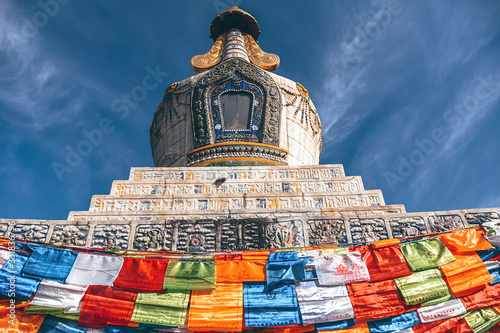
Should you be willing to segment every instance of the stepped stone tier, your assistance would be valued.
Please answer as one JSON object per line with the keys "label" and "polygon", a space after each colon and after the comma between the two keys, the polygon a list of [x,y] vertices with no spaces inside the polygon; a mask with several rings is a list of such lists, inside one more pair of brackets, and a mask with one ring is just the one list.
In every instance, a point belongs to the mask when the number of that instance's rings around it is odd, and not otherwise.
{"label": "stepped stone tier", "polygon": [[261,51],[257,43],[260,31],[257,21],[248,13],[234,7],[219,14],[213,21],[210,30],[215,45],[205,54],[191,58],[191,67],[199,74],[169,86],[155,114],[150,131],[154,168],[131,168],[129,179],[113,181],[109,195],[96,195],[91,199],[89,210],[70,212],[66,221],[0,219],[0,237],[62,245],[159,251],[227,251],[370,242],[392,238],[403,238],[456,229],[493,221],[500,221],[500,208],[413,213],[406,213],[404,205],[387,205],[380,190],[365,190],[360,176],[345,176],[342,165],[318,165],[321,146],[321,123],[307,91],[301,84],[272,73],[279,65],[279,56]]}

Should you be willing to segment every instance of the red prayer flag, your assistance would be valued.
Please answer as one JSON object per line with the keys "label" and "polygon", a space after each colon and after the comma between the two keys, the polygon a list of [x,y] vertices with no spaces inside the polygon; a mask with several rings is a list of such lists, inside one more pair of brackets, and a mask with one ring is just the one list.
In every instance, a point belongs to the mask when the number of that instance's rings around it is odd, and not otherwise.
{"label": "red prayer flag", "polygon": [[455,328],[460,326],[459,322],[458,317],[452,317],[454,318],[445,319],[425,324],[418,324],[412,327],[414,333],[444,333]]}
{"label": "red prayer flag", "polygon": [[159,293],[163,292],[163,282],[166,270],[169,260],[167,259],[139,258],[125,257],[124,262],[119,274],[114,283],[114,287],[136,292],[144,292]]}
{"label": "red prayer flag", "polygon": [[137,294],[104,286],[89,286],[86,293],[82,299],[83,303],[80,313],[80,317],[79,324],[91,327],[100,327],[107,326],[104,324],[124,325],[128,325],[130,321],[133,311]]}
{"label": "red prayer flag", "polygon": [[394,244],[386,246],[381,246],[381,244],[375,246],[371,245],[358,246],[351,249],[351,251],[358,251],[360,252],[369,272],[371,282],[391,279],[412,274],[412,272],[409,268],[406,260],[398,244]]}
{"label": "red prayer flag", "polygon": [[461,298],[465,308],[469,311],[490,306],[500,305],[500,283],[493,286],[489,283],[485,285],[485,288],[475,293]]}
{"label": "red prayer flag", "polygon": [[405,313],[405,309],[404,304],[399,297],[397,286],[393,280],[387,280],[379,282],[367,282],[348,285],[349,291],[350,291],[349,296],[354,309],[355,317],[357,320],[370,319],[375,319],[398,315]]}

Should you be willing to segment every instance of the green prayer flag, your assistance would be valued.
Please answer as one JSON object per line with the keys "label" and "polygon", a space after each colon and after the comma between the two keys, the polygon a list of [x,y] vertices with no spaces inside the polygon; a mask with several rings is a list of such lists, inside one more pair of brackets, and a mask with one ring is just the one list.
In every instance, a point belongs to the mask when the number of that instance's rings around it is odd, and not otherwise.
{"label": "green prayer flag", "polygon": [[80,313],[64,313],[64,309],[63,308],[59,308],[43,306],[33,305],[29,305],[24,311],[28,314],[46,314],[61,318],[70,319],[68,320],[78,321],[80,317]]}
{"label": "green prayer flag", "polygon": [[472,311],[468,313],[465,317],[465,319],[470,327],[474,333],[486,333],[489,329],[495,325],[500,322],[500,315],[491,307],[486,307],[488,308],[483,308]]}
{"label": "green prayer flag", "polygon": [[193,261],[171,260],[168,263],[165,275],[163,286],[164,289],[177,290],[211,290],[215,289],[216,283],[216,261]]}
{"label": "green prayer flag", "polygon": [[454,256],[439,238],[435,238],[431,239],[426,239],[413,242],[401,243],[400,246],[401,250],[409,265],[413,272],[420,271],[438,267],[449,263],[455,260]]}
{"label": "green prayer flag", "polygon": [[410,275],[394,279],[395,282],[407,305],[421,304],[424,306],[434,305],[445,301],[452,298],[451,293],[446,283],[443,279],[439,269],[430,269],[428,270],[414,273]]}
{"label": "green prayer flag", "polygon": [[136,322],[166,326],[183,326],[185,322],[190,292],[188,291],[177,291],[173,292],[168,292],[164,294],[146,293],[138,293],[131,320]]}

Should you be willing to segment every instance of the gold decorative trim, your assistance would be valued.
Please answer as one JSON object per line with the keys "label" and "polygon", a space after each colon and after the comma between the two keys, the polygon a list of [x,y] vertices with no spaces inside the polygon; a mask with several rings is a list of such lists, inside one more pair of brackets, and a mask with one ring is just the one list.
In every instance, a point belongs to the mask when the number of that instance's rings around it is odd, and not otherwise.
{"label": "gold decorative trim", "polygon": [[246,160],[250,161],[263,162],[282,166],[286,166],[286,164],[270,160],[257,158],[251,158],[239,157],[237,158],[233,157],[230,157],[226,158],[221,158],[210,160],[209,160],[191,165],[189,166],[191,167],[195,167],[208,164],[210,163],[219,162],[230,160]]}
{"label": "gold decorative trim", "polygon": [[270,71],[274,71],[279,67],[280,63],[280,59],[278,55],[262,51],[258,44],[253,37],[249,34],[243,33],[244,38],[249,58],[252,63],[257,66],[265,70]]}
{"label": "gold decorative trim", "polygon": [[204,72],[209,70],[215,66],[220,62],[227,34],[228,33],[222,33],[217,39],[214,43],[210,50],[206,53],[202,55],[198,55],[194,56],[191,60],[191,67],[195,72],[200,73]]}
{"label": "gold decorative trim", "polygon": [[268,148],[276,149],[284,152],[288,154],[289,152],[285,149],[275,146],[265,144],[248,142],[222,142],[224,143],[219,143],[208,145],[192,150],[185,155],[190,155],[196,152],[214,147],[227,146],[235,145],[242,146],[258,146]]}

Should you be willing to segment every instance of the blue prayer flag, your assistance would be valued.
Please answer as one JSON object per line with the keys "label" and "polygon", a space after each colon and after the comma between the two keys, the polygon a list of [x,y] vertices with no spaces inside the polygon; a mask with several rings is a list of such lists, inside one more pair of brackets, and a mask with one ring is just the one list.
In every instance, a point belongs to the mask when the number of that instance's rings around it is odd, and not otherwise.
{"label": "blue prayer flag", "polygon": [[44,279],[56,281],[62,283],[64,283],[68,275],[72,268],[78,254],[78,252],[42,246],[37,248],[29,258],[22,270],[22,275],[27,277]]}
{"label": "blue prayer flag", "polygon": [[371,333],[381,333],[394,332],[412,327],[421,323],[416,313],[416,311],[412,311],[401,315],[395,316],[390,317],[368,323],[369,328]]}

